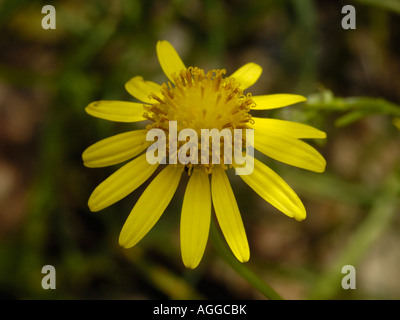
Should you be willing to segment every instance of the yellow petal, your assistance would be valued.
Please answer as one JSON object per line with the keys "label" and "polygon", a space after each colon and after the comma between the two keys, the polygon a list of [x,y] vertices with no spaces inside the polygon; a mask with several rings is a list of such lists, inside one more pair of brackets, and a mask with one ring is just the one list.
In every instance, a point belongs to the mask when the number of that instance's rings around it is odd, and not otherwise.
{"label": "yellow petal", "polygon": [[235,78],[236,81],[240,83],[240,87],[243,91],[244,90],[248,88],[254,84],[259,78],[262,72],[262,67],[254,63],[247,63],[241,67],[230,76],[230,77]]}
{"label": "yellow petal", "polygon": [[125,85],[126,90],[135,98],[146,103],[152,104],[156,102],[154,99],[149,97],[151,94],[160,95],[161,87],[159,84],[149,81],[145,81],[142,77],[138,76],[129,80]]}
{"label": "yellow petal", "polygon": [[163,71],[172,83],[174,83],[172,75],[174,73],[179,74],[180,71],[186,69],[186,68],[179,55],[171,44],[167,41],[158,41],[156,49],[159,62]]}
{"label": "yellow petal", "polygon": [[91,211],[95,212],[103,209],[111,205],[120,200],[132,192],[147,180],[154,172],[159,165],[150,165],[147,161],[145,153],[137,158],[129,162],[112,174],[95,189],[89,199],[88,205]]}
{"label": "yellow petal", "polygon": [[193,269],[197,267],[200,262],[206,247],[209,232],[211,216],[211,204],[210,183],[207,174],[200,170],[194,170],[190,178],[186,189],[182,208],[180,233],[182,257],[184,265],[189,268]]}
{"label": "yellow petal", "polygon": [[315,128],[311,126],[300,123],[295,122],[276,119],[264,118],[252,117],[252,120],[254,120],[254,124],[249,124],[249,126],[257,131],[265,131],[273,134],[280,135],[287,135],[296,138],[310,138],[321,139],[326,138],[326,133]]}
{"label": "yellow petal", "polygon": [[272,95],[253,96],[252,99],[256,104],[253,110],[261,110],[274,109],[284,107],[308,100],[306,98],[300,95],[288,94],[270,94]]}
{"label": "yellow petal", "polygon": [[301,201],[296,194],[291,188],[283,179],[267,166],[258,160],[254,158],[254,167],[253,172],[249,175],[240,175],[241,178],[258,194],[265,200],[282,212],[290,217],[292,217],[299,221],[305,219],[306,215],[305,209]]}
{"label": "yellow petal", "polygon": [[119,122],[134,122],[146,120],[143,116],[145,109],[143,108],[143,104],[139,103],[130,102],[122,101],[96,101],[91,103],[86,107],[85,111],[92,116],[107,120]]}
{"label": "yellow petal", "polygon": [[126,248],[132,247],[143,238],[159,219],[171,200],[178,186],[183,167],[178,167],[171,165],[169,165],[159,173],[149,185],[138,200],[127,219],[120,233],[119,241],[120,245]]}
{"label": "yellow petal", "polygon": [[288,136],[271,134],[263,131],[258,131],[254,136],[254,148],[271,158],[290,165],[312,171],[317,172],[324,172],[325,170],[326,162],[323,156],[316,150],[308,144],[298,139]]}
{"label": "yellow petal", "polygon": [[324,172],[326,165],[326,161],[318,151],[306,143],[298,139],[289,136],[281,135],[276,135],[263,131],[259,131],[255,133],[254,142],[254,147],[264,154],[274,159],[290,165],[316,172]]}
{"label": "yellow petal", "polygon": [[235,256],[239,261],[244,262],[249,261],[250,253],[247,238],[236,200],[228,179],[224,170],[219,167],[214,167],[212,171],[212,181],[211,185],[212,199],[213,204],[218,221],[225,238]]}
{"label": "yellow petal", "polygon": [[135,130],[110,137],[102,140],[90,146],[83,152],[82,157],[85,166],[94,168],[95,167],[102,167],[117,164],[130,159],[138,155],[152,143],[146,140],[146,130]]}

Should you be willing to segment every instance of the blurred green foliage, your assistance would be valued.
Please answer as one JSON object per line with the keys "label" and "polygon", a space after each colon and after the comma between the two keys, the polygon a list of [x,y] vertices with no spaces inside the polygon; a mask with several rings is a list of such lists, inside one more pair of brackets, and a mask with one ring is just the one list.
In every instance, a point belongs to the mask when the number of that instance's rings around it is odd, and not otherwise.
{"label": "blurred green foliage", "polygon": [[[113,172],[116,168],[88,169],[82,166],[81,153],[87,146],[103,138],[132,129],[132,125],[113,123],[89,117],[84,111],[85,105],[96,100],[130,100],[123,84],[136,74],[159,83],[166,81],[157,62],[155,47],[157,40],[165,39],[174,44],[186,64],[210,68],[226,67],[228,74],[251,60],[263,66],[263,75],[251,91],[255,94],[286,92],[303,94],[309,98],[307,104],[259,114],[308,123],[327,132],[327,141],[314,141],[327,160],[327,173],[314,174],[266,160],[299,194],[307,207],[308,218],[300,224],[281,215],[238,182],[233,184],[248,235],[252,256],[247,265],[250,284],[256,274],[287,299],[362,299],[367,298],[400,299],[400,284],[397,275],[399,256],[400,132],[400,39],[399,2],[395,0],[366,0],[350,1],[357,9],[357,30],[341,29],[341,9],[348,1],[309,0],[261,1],[253,0],[91,1],[63,0],[50,2],[56,7],[57,30],[42,30],[41,25],[43,1],[3,0],[0,4],[0,179],[0,297],[20,299],[211,299],[215,298],[260,299],[264,296],[226,264],[224,254],[209,245],[199,267],[193,271],[185,269],[181,263],[179,240],[179,218],[183,192],[178,192],[165,214],[145,239],[133,249],[121,249],[117,242],[119,231],[143,187],[127,198],[97,214],[89,212],[87,201],[95,186]],[[340,285],[342,265],[353,264],[357,271],[357,290],[343,290]],[[46,264],[54,265],[57,272],[57,290],[43,290],[41,268]]]}

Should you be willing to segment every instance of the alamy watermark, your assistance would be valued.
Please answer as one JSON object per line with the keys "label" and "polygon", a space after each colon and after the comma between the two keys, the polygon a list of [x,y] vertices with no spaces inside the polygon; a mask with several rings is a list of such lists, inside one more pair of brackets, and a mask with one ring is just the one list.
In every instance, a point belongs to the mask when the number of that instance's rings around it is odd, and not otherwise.
{"label": "alamy watermark", "polygon": [[342,9],[342,14],[346,14],[342,19],[341,24],[343,29],[347,30],[350,29],[356,29],[356,11],[354,6],[350,5],[344,5]]}
{"label": "alamy watermark", "polygon": [[[221,164],[221,158],[225,164],[230,165],[234,163],[237,175],[248,175],[252,173],[254,168],[254,129],[232,129],[225,128],[220,131],[217,129],[201,129],[200,145],[201,147],[199,151],[199,138],[197,132],[193,129],[187,128],[177,131],[177,121],[169,121],[168,136],[168,142],[164,130],[156,128],[151,129],[147,132],[146,141],[156,141],[148,147],[146,154],[146,158],[149,164],[154,164],[158,163],[163,164],[167,164],[167,150],[168,152],[168,164],[175,164],[179,163],[184,165],[191,164],[210,164],[210,154],[211,156],[211,164]],[[246,151],[243,157],[243,131],[245,131],[245,141]],[[221,157],[221,138],[223,141],[224,156]],[[178,150],[178,142],[183,142]],[[211,154],[210,151],[210,138],[211,140]]]}
{"label": "alamy watermark", "polygon": [[44,267],[43,265],[41,272],[42,274],[46,274],[42,279],[41,284],[43,289],[47,290],[50,289],[56,289],[56,271],[54,266],[50,265],[45,265]]}
{"label": "alamy watermark", "polygon": [[341,272],[342,274],[346,274],[342,279],[341,284],[342,288],[346,290],[351,289],[356,289],[356,270],[354,266],[350,265],[345,265],[344,267],[343,265]]}
{"label": "alamy watermark", "polygon": [[42,19],[42,20],[41,24],[43,29],[47,30],[48,29],[56,29],[56,10],[54,6],[50,5],[45,5],[44,7],[43,5],[41,12],[42,14],[46,14]]}
{"label": "alamy watermark", "polygon": [[[342,7],[341,13],[346,15],[342,18],[341,25],[344,30],[350,29],[356,29],[356,11],[354,6],[350,5],[346,5]],[[46,30],[51,29],[56,29],[56,8],[52,5],[46,5],[42,7],[41,13],[46,15],[42,19],[42,28]]]}

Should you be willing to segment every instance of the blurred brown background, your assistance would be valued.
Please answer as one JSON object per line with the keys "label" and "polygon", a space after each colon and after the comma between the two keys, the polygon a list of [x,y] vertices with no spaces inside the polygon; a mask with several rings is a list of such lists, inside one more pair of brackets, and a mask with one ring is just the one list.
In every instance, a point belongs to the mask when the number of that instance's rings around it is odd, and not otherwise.
{"label": "blurred brown background", "polygon": [[[113,123],[93,118],[84,112],[85,106],[95,100],[131,100],[123,84],[136,74],[160,83],[166,80],[158,64],[155,47],[158,40],[165,39],[173,44],[186,64],[206,68],[227,68],[228,75],[249,60],[261,65],[264,71],[259,81],[250,91],[259,94],[286,92],[309,96],[309,104],[262,114],[311,124],[327,132],[328,140],[311,142],[325,157],[328,163],[326,173],[314,174],[266,159],[266,163],[283,176],[304,201],[309,216],[301,224],[279,213],[239,180],[231,179],[249,239],[252,259],[246,265],[287,299],[400,299],[399,252],[400,130],[393,125],[393,120],[400,117],[400,3],[395,1],[330,1],[326,0],[246,1],[183,0],[165,1],[88,1],[64,0],[47,2],[2,0],[0,6],[0,297],[7,299],[263,299],[262,295],[220,259],[210,243],[199,267],[193,271],[184,269],[180,256],[179,218],[183,195],[183,185],[159,222],[138,246],[128,250],[120,248],[117,242],[120,229],[144,187],[118,203],[96,214],[89,211],[87,201],[93,189],[117,168],[88,169],[82,165],[81,154],[86,147],[103,138],[132,129],[135,125]],[[348,264],[354,265],[357,272],[357,290],[343,290],[341,268]],[[49,263],[57,270],[57,289],[43,290],[41,268]],[[41,7],[50,3],[56,8],[56,30],[43,30]],[[353,4],[356,10],[356,30],[343,30],[341,9],[346,4]]]}

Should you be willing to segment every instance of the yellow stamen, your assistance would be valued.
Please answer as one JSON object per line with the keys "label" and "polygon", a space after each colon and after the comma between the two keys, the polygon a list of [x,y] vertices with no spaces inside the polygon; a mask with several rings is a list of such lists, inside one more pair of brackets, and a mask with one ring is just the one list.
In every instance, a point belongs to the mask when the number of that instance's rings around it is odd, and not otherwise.
{"label": "yellow stamen", "polygon": [[[233,137],[233,129],[244,129],[248,128],[247,123],[252,121],[251,116],[249,112],[254,103],[250,94],[244,96],[239,83],[232,78],[223,78],[227,71],[224,69],[213,70],[205,73],[203,69],[190,67],[172,75],[175,86],[172,86],[170,82],[164,83],[161,87],[162,98],[153,93],[149,96],[158,102],[146,107],[147,112],[143,116],[153,122],[147,129],[158,128],[164,130],[167,134],[170,121],[177,121],[177,131],[188,128],[195,130],[200,138],[202,129],[216,129],[220,131],[227,128],[231,131]],[[192,172],[193,167],[200,169],[200,166],[210,174],[213,164],[208,160],[209,164],[187,164],[188,172]],[[226,169],[227,167],[224,163],[224,155],[221,151],[221,160],[219,165]],[[242,147],[245,148],[245,134],[243,134]],[[178,150],[185,142],[180,141],[177,146]],[[221,150],[223,150],[225,141],[221,139]],[[200,159],[201,142],[199,138],[199,157]],[[211,160],[211,148],[209,148],[210,152],[210,158]]]}

